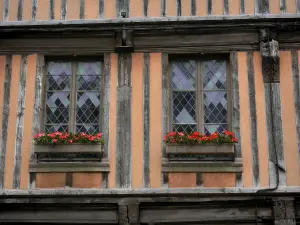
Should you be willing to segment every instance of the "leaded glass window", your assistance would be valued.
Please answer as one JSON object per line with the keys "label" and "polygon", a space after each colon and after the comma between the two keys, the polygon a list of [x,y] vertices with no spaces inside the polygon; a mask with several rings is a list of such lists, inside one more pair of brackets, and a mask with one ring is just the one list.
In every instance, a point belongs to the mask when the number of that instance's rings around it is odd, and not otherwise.
{"label": "leaded glass window", "polygon": [[49,132],[61,131],[62,132],[79,132],[96,133],[101,131],[101,98],[102,100],[101,86],[103,82],[101,82],[102,76],[102,61],[88,61],[49,61],[47,64],[46,81],[45,90],[46,88],[45,99],[45,108],[44,131]]}
{"label": "leaded glass window", "polygon": [[228,77],[228,66],[226,60],[215,59],[217,60],[206,60],[202,61],[196,60],[176,60],[171,63],[171,74],[172,101],[171,105],[172,113],[172,130],[180,132],[191,133],[195,131],[200,131],[206,134],[211,134],[217,131],[221,133],[225,130],[230,128],[230,101],[227,96],[230,95],[230,83]]}

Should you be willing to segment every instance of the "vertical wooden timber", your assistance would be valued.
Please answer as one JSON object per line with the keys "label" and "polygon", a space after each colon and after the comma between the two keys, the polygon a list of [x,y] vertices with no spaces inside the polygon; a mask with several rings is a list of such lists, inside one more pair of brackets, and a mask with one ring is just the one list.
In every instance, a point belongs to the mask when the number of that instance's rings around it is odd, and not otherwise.
{"label": "vertical wooden timber", "polygon": [[[169,132],[169,103],[170,99],[169,92],[169,62],[168,55],[167,53],[163,53],[162,56],[162,105],[163,103],[162,107],[163,113],[162,111],[163,125],[163,135],[164,135]],[[166,150],[164,144],[162,146],[162,156],[165,157],[166,157]]]}
{"label": "vertical wooden timber", "polygon": [[37,63],[35,87],[34,107],[33,124],[32,131],[33,135],[34,135],[40,132],[40,122],[41,124],[40,116],[42,109],[41,105],[42,95],[42,83],[44,68],[44,56],[42,55],[38,55],[37,58]]}
{"label": "vertical wooden timber", "polygon": [[286,0],[280,0],[280,7],[281,13],[286,13],[287,9]]}
{"label": "vertical wooden timber", "polygon": [[12,74],[12,57],[11,55],[6,57],[6,68],[4,86],[4,93],[3,108],[2,115],[3,113],[2,122],[2,132],[0,144],[0,189],[3,189],[4,185],[5,171],[6,151],[7,141],[8,135],[7,130],[8,132],[8,125],[10,109],[9,103],[10,101],[11,78]]}
{"label": "vertical wooden timber", "polygon": [[55,0],[50,0],[50,6],[49,10],[50,20],[54,20],[55,16],[54,11],[55,13],[54,9],[55,5]]}
{"label": "vertical wooden timber", "polygon": [[149,141],[150,139],[150,104],[149,100],[150,94],[150,57],[149,53],[145,53],[144,56],[144,187],[149,188],[150,186],[150,145]]}
{"label": "vertical wooden timber", "polygon": [[182,12],[182,5],[181,0],[177,0],[177,16],[181,16]]}
{"label": "vertical wooden timber", "polygon": [[100,188],[104,189],[108,188],[108,173],[104,173],[106,172],[102,173],[102,187]]}
{"label": "vertical wooden timber", "polygon": [[300,0],[296,0],[296,12],[299,13],[300,13]]}
{"label": "vertical wooden timber", "polygon": [[[276,185],[276,170],[279,169],[279,185],[286,185],[286,176],[284,156],[283,141],[283,133],[281,111],[280,83],[265,83],[265,96],[266,102],[267,124],[268,136],[269,156],[269,160],[270,160],[269,164],[270,182],[269,182],[272,186]],[[278,160],[278,165],[276,165],[276,156]]]}
{"label": "vertical wooden timber", "polygon": [[80,19],[84,19],[85,17],[85,0],[80,0]]}
{"label": "vertical wooden timber", "polygon": [[197,8],[196,4],[196,0],[191,0],[191,15],[194,16],[196,15],[196,6]]}
{"label": "vertical wooden timber", "polygon": [[245,14],[245,0],[240,0],[240,10],[241,14]]}
{"label": "vertical wooden timber", "polygon": [[37,9],[38,5],[37,0],[32,0],[32,20],[36,20],[37,13],[38,7]]}
{"label": "vertical wooden timber", "polygon": [[119,55],[118,68],[118,75],[117,98],[117,161],[117,172],[117,188],[127,188],[131,187],[131,62],[132,64],[131,54],[124,53]]}
{"label": "vertical wooden timber", "polygon": [[111,69],[111,57],[110,53],[106,53],[104,56],[104,72],[105,70],[104,77],[105,75],[104,82],[104,106],[103,115],[104,113],[103,119],[103,123],[102,121],[103,126],[104,146],[105,156],[108,156],[109,152],[108,153],[109,145],[109,134],[110,126],[109,128],[110,118],[110,93],[111,87],[110,89]]}
{"label": "vertical wooden timber", "polygon": [[22,21],[23,15],[23,10],[24,0],[19,0],[18,5],[18,11],[17,15],[18,21]]}
{"label": "vertical wooden timber", "polygon": [[68,0],[62,0],[61,3],[61,20],[66,20],[67,18],[67,10]]}
{"label": "vertical wooden timber", "polygon": [[255,0],[255,14],[263,13],[261,12],[262,10],[261,11],[262,6],[261,8],[262,2],[264,0]]}
{"label": "vertical wooden timber", "polygon": [[4,4],[3,13],[3,21],[7,21],[8,20],[9,12],[9,6],[10,0],[5,0]]}
{"label": "vertical wooden timber", "polygon": [[65,182],[65,186],[68,187],[70,187],[70,189],[73,185],[73,173],[71,172],[67,172],[65,176],[67,176],[64,178],[66,178]]}
{"label": "vertical wooden timber", "polygon": [[16,189],[20,189],[21,170],[22,160],[22,146],[23,142],[24,122],[25,101],[26,93],[26,89],[27,71],[28,67],[27,62],[27,55],[25,56],[26,55],[22,56],[21,65],[20,77],[18,95],[18,109],[17,113],[16,130],[16,140],[14,165],[13,178],[13,188]]}
{"label": "vertical wooden timber", "polygon": [[164,17],[166,16],[166,0],[161,0],[161,16]]}
{"label": "vertical wooden timber", "polygon": [[36,173],[30,173],[29,176],[29,189],[35,189],[36,187]]}
{"label": "vertical wooden timber", "polygon": [[[240,106],[239,91],[239,87],[238,68],[238,59],[237,52],[231,52],[230,57],[231,66],[232,78],[232,99],[233,111],[232,109],[233,114],[232,117],[233,131],[239,140],[241,139],[240,134]],[[235,157],[237,158],[241,158],[242,156],[241,145],[240,141],[235,145]]]}
{"label": "vertical wooden timber", "polygon": [[224,0],[224,15],[228,15],[229,13],[229,4],[228,0]]}
{"label": "vertical wooden timber", "polygon": [[253,179],[253,183],[255,187],[259,186],[260,184],[259,160],[258,150],[257,129],[257,118],[256,111],[255,88],[254,75],[255,77],[254,71],[253,56],[253,52],[249,52],[248,51],[247,56],[248,77],[249,93],[250,113],[251,135],[252,155],[252,163]]}
{"label": "vertical wooden timber", "polygon": [[212,14],[212,0],[207,0],[207,14],[210,15]]}
{"label": "vertical wooden timber", "polygon": [[236,173],[236,187],[241,187],[239,188],[243,187],[243,184],[242,173]]}
{"label": "vertical wooden timber", "polygon": [[196,186],[199,187],[203,187],[203,175],[200,171],[199,173],[196,173]]}
{"label": "vertical wooden timber", "polygon": [[261,7],[262,7],[261,11],[262,9],[261,13],[266,14],[268,14],[270,11],[270,5],[269,0],[262,0]]}
{"label": "vertical wooden timber", "polygon": [[148,0],[143,0],[143,5],[144,17],[147,17],[148,15],[148,7],[149,3]]}
{"label": "vertical wooden timber", "polygon": [[300,162],[300,103],[299,105],[300,99],[300,85],[299,80],[300,82],[299,75],[299,63],[298,65],[299,59],[298,52],[296,51],[292,51],[292,69],[293,75],[294,93],[294,102],[296,118],[296,126],[297,134],[296,132],[298,144],[298,150],[299,164]]}
{"label": "vertical wooden timber", "polygon": [[99,18],[104,18],[105,11],[105,7],[104,0],[99,0]]}
{"label": "vertical wooden timber", "polygon": [[162,173],[162,188],[169,188],[169,173]]}

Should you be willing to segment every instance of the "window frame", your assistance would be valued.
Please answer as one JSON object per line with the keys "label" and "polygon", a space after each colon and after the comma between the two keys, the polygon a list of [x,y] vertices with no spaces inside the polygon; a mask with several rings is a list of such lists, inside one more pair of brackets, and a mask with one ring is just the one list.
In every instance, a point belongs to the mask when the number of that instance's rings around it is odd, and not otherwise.
{"label": "window frame", "polygon": [[104,56],[72,56],[44,56],[44,66],[42,80],[42,91],[41,101],[40,124],[40,131],[45,133],[45,122],[47,118],[46,103],[47,88],[48,62],[70,62],[71,64],[72,74],[70,92],[69,118],[68,125],[68,133],[76,133],[76,115],[77,109],[76,105],[77,97],[76,81],[77,71],[77,66],[79,62],[87,62],[92,61],[101,63],[100,86],[99,95],[100,93],[99,117],[99,121],[100,133],[103,128],[104,120],[104,111],[105,87],[105,73]]}
{"label": "window frame", "polygon": [[[204,103],[203,94],[203,62],[213,60],[221,60],[225,61],[226,65],[226,80],[227,88],[219,91],[227,91],[227,118],[228,130],[232,130],[233,128],[232,120],[233,116],[233,104],[232,100],[233,96],[232,87],[232,82],[231,65],[229,56],[225,54],[224,55],[202,54],[200,55],[181,55],[169,56],[168,71],[168,92],[170,101],[169,102],[169,112],[168,125],[169,131],[173,131],[173,99],[172,76],[172,69],[174,61],[186,61],[191,60],[195,61],[196,65],[196,111],[197,131],[204,133],[204,125],[207,123],[204,123],[204,108],[203,101]],[[217,90],[212,90],[209,92],[213,92]]]}

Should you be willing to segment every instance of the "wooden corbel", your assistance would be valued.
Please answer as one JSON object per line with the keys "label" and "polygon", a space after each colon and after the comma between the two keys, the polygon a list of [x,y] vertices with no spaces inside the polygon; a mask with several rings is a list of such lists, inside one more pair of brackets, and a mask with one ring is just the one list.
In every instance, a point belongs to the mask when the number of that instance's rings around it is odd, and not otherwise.
{"label": "wooden corbel", "polygon": [[115,52],[120,53],[129,53],[133,52],[134,49],[133,44],[133,34],[132,30],[127,30],[123,28],[121,31],[116,31],[115,36]]}
{"label": "wooden corbel", "polygon": [[262,57],[262,61],[263,79],[265,83],[279,83],[280,81],[280,72],[279,70],[280,60],[279,45],[277,40],[276,42],[276,33],[267,28],[263,28],[261,29],[260,30],[260,52]]}

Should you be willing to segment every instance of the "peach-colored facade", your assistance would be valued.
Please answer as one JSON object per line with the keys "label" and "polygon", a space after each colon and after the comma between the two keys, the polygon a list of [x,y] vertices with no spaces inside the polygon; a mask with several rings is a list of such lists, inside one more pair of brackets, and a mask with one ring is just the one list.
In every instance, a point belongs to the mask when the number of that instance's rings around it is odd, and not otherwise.
{"label": "peach-colored facade", "polygon": [[[292,50],[280,51],[280,92],[282,115],[283,146],[286,169],[286,186],[300,186],[300,166],[297,134],[296,111],[294,102]],[[163,118],[162,85],[163,69],[162,60],[164,52],[149,52],[150,81],[149,106],[149,142],[150,188],[159,188],[163,186],[162,162],[163,158],[162,148],[163,144]],[[131,53],[131,88],[132,92],[131,103],[131,184],[131,188],[143,188],[145,176],[143,171],[144,161],[144,115],[143,111],[144,91],[143,74],[145,61],[144,52]],[[251,188],[255,187],[253,179],[252,138],[250,130],[251,124],[247,55],[247,51],[237,51],[240,112],[240,130],[243,171],[242,176],[242,187]],[[261,56],[258,50],[253,50],[253,56],[256,112],[257,120],[257,135],[260,183],[258,187],[270,187],[269,151],[267,129],[267,117],[265,91],[265,85],[263,81],[262,62]],[[29,164],[32,147],[32,133],[37,69],[38,52],[28,54],[24,120],[22,150],[22,159],[20,189],[29,189]],[[12,54],[12,69],[9,107],[8,136],[6,151],[4,189],[13,189],[13,173],[15,164],[16,130],[18,103],[18,91],[22,56],[18,54]],[[118,64],[119,54],[111,52],[107,52],[110,58],[109,122],[108,157],[109,163],[108,188],[117,188],[117,154],[117,113]],[[117,19],[116,0],[104,0],[101,6],[98,0],[85,0],[84,18],[80,18],[80,0],[69,0],[66,9],[66,20],[84,20]],[[235,187],[237,182],[235,172],[203,172],[201,188],[219,187]],[[102,188],[103,178],[101,172],[75,172],[73,176],[73,187],[84,188]],[[36,188],[52,188],[65,187],[67,173],[36,173]],[[190,188],[197,187],[197,174],[193,172],[170,172],[168,176],[169,188],[186,187]],[[4,8],[5,0],[0,0],[0,22],[7,23],[18,20],[18,0],[10,0],[8,14],[5,15]],[[5,80],[7,57],[0,54],[0,135],[2,135],[2,116],[4,93],[3,89]],[[50,20],[50,0],[37,0],[36,22]],[[145,17],[143,5],[143,0],[130,0],[129,17],[136,18]],[[161,17],[162,2],[158,0],[149,0],[147,17]],[[22,21],[34,21],[32,10],[32,0],[24,0]],[[225,15],[224,1],[219,0],[212,0],[211,16]],[[166,9],[165,13],[167,17],[177,17],[177,0],[168,0],[165,5]],[[206,0],[196,0],[196,5],[201,6],[196,8],[195,17],[208,16],[208,10]],[[242,14],[239,0],[229,0],[228,14],[234,16]],[[192,16],[191,0],[182,0],[181,16]],[[53,10],[54,20],[62,20],[61,0],[55,0]],[[279,0],[270,0],[270,14],[282,14]],[[245,14],[255,14],[255,0],[245,0]],[[286,13],[296,13],[296,0],[286,0]],[[298,51],[298,63],[300,67],[300,51]],[[227,52],[229,56],[233,52]]]}

